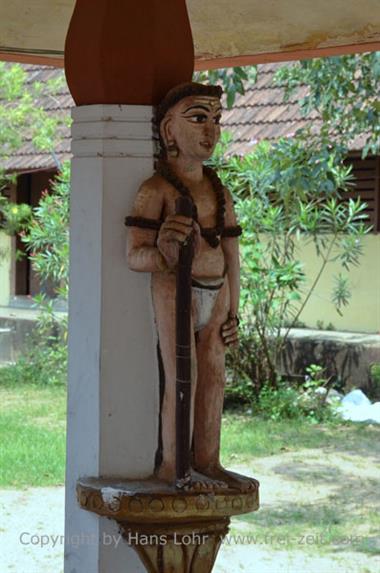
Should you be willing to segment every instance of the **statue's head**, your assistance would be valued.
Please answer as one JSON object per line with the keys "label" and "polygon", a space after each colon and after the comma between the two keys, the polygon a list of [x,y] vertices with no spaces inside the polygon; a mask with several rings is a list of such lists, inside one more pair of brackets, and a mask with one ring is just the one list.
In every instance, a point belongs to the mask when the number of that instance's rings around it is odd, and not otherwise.
{"label": "statue's head", "polygon": [[222,88],[218,86],[211,86],[195,83],[186,83],[178,86],[169,91],[158,107],[156,114],[156,120],[159,131],[162,150],[165,157],[177,157],[181,156],[198,161],[204,161],[210,158],[220,137],[220,121],[222,108],[221,104]]}

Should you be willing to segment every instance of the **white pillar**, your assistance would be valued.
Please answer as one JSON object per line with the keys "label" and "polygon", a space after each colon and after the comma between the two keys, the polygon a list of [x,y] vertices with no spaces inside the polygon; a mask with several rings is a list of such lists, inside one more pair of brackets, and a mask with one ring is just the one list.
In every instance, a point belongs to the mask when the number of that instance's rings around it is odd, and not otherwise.
{"label": "white pillar", "polygon": [[[72,165],[70,290],[69,311],[69,391],[68,403],[65,552],[65,573],[137,573],[145,571],[133,550],[118,538],[117,526],[112,522],[80,509],[77,503],[75,489],[77,478],[85,476],[147,477],[152,474],[158,439],[158,371],[153,316],[148,275],[131,272],[126,266],[124,217],[129,214],[139,185],[153,171],[152,108],[148,106],[91,105],[73,109],[72,147],[74,157]],[[115,535],[115,543],[110,543],[110,534]]]}

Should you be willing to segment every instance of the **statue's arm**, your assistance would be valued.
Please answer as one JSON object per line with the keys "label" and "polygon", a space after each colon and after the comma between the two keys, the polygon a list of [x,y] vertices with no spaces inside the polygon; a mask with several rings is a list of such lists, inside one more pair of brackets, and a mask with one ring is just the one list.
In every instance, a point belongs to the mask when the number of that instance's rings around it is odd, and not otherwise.
{"label": "statue's arm", "polygon": [[[229,317],[222,327],[222,337],[226,345],[233,345],[237,344],[238,338],[238,322],[237,317],[239,309],[240,287],[240,270],[239,247],[238,238],[235,236],[229,236],[222,238],[221,245],[224,253],[225,261],[227,268],[227,279],[229,283],[230,295],[230,300]],[[234,211],[232,198],[229,192],[225,189],[226,204],[225,223],[225,227],[232,228],[237,228],[236,216]]]}
{"label": "statue's arm", "polygon": [[[230,313],[234,316],[238,314],[239,307],[240,287],[240,270],[239,247],[238,237],[226,237],[222,239],[222,248],[224,253],[230,290]],[[237,222],[234,210],[232,198],[229,192],[225,189],[226,204],[225,223],[225,227],[237,227]]]}
{"label": "statue's arm", "polygon": [[[164,205],[164,194],[155,176],[141,186],[136,197],[131,217],[126,219],[133,220],[135,224],[129,227],[127,238],[127,259],[128,265],[131,270],[142,272],[163,272],[172,271],[176,266],[178,261],[179,247],[195,229],[191,218],[173,214],[169,214],[161,224]],[[148,228],[152,223],[157,225],[156,229]]]}
{"label": "statue's arm", "polygon": [[[158,232],[157,230],[135,226],[129,226],[127,232],[127,239],[126,252],[128,265],[131,270],[142,272],[154,272],[166,270],[166,264],[162,255],[159,251],[156,245],[156,241]],[[137,218],[149,219],[158,221],[161,217],[164,201],[162,192],[153,186],[150,179],[140,187],[135,200],[132,213],[132,217]]]}

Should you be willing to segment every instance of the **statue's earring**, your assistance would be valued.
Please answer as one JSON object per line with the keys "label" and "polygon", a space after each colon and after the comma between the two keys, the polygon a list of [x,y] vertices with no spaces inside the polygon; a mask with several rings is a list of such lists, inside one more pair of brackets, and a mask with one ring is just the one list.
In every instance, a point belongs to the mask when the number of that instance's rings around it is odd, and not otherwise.
{"label": "statue's earring", "polygon": [[179,149],[175,141],[171,141],[167,143],[166,149],[168,156],[175,158],[178,157],[179,153]]}

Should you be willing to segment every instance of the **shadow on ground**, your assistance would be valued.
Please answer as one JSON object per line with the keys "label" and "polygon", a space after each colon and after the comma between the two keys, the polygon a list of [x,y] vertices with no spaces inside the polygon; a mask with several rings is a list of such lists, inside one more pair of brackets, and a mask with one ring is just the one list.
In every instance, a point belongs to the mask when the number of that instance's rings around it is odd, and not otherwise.
{"label": "shadow on ground", "polygon": [[[322,450],[317,460],[318,451],[310,452],[305,451],[305,461],[299,461],[300,454],[295,454],[293,462],[290,454],[284,454],[284,463],[271,463],[268,457],[267,475],[270,480],[270,486],[263,497],[261,511],[238,518],[236,523],[253,533],[267,538],[274,533],[285,536],[292,548],[302,544],[301,540],[308,534],[314,541],[314,549],[319,549],[325,553],[340,553],[348,550],[373,555],[380,555],[380,475],[374,463],[370,463],[362,454],[362,464],[355,456],[358,452],[342,455],[337,452],[335,456],[330,452],[324,456]],[[277,475],[277,483],[289,492],[288,499],[275,497],[273,489],[277,484],[273,477]],[[261,482],[265,483],[266,475],[258,475]],[[310,503],[307,499],[308,484],[310,488]],[[266,466],[262,459],[261,471]],[[276,461],[281,460],[281,455],[276,457]]]}

